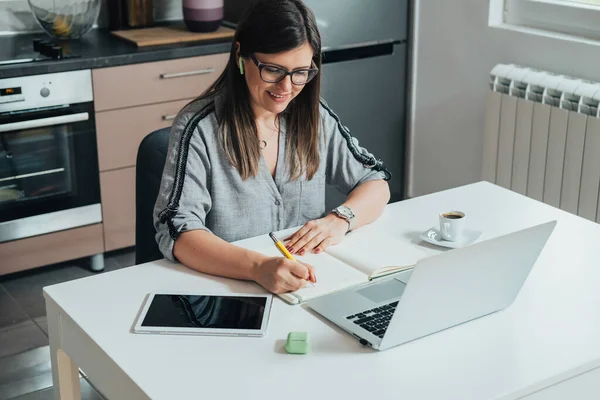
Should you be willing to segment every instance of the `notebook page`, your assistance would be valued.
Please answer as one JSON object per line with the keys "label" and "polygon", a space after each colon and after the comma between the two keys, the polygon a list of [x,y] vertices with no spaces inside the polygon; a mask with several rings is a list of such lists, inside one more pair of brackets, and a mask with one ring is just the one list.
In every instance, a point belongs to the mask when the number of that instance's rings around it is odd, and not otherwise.
{"label": "notebook page", "polygon": [[325,252],[363,272],[368,275],[378,271],[379,269],[393,266],[404,267],[415,265],[419,260],[428,256],[428,254],[415,245],[389,235],[377,231],[368,227],[364,227],[356,231],[350,233],[338,244],[327,248]]}
{"label": "notebook page", "polygon": [[[314,267],[317,282],[313,284],[308,281],[306,286],[294,292],[282,297],[288,302],[295,303],[290,295],[297,298],[298,302],[302,302],[358,284],[367,282],[368,278],[367,275],[355,269],[332,256],[326,253],[315,254],[310,253],[303,256],[293,255],[298,260],[307,263]],[[268,256],[282,256],[274,245],[268,247],[256,249],[259,252]]]}

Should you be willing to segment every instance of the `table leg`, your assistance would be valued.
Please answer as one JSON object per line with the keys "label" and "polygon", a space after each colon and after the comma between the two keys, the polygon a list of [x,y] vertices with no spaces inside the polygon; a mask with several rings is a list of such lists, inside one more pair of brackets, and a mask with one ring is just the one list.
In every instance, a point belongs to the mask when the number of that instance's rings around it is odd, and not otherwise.
{"label": "table leg", "polygon": [[52,374],[54,389],[54,400],[81,400],[81,395],[78,366],[75,363],[61,348],[62,337],[61,316],[60,312],[53,307],[47,307],[47,316],[51,358]]}

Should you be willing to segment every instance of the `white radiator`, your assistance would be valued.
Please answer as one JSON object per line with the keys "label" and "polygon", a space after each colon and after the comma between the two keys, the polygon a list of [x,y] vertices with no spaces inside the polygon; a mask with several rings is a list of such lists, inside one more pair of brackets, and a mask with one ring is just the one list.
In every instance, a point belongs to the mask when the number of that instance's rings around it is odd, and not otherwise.
{"label": "white radiator", "polygon": [[482,175],[483,179],[593,221],[600,222],[600,83],[586,81],[519,66],[500,64],[493,68],[490,77],[490,91],[487,97]]}

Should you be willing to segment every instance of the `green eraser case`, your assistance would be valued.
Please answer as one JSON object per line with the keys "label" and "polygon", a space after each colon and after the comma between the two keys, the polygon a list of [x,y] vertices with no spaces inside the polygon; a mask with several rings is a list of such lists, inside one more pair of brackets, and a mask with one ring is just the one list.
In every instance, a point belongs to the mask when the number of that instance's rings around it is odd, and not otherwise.
{"label": "green eraser case", "polygon": [[285,347],[286,351],[291,354],[305,354],[309,352],[310,346],[310,338],[308,332],[290,332],[288,335]]}

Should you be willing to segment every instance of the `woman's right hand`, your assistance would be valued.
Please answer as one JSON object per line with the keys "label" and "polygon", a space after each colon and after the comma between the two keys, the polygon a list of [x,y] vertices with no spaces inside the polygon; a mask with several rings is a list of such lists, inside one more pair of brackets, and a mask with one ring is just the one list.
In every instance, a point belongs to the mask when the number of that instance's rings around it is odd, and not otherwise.
{"label": "woman's right hand", "polygon": [[275,294],[295,291],[305,286],[308,281],[315,283],[316,281],[313,266],[299,261],[295,262],[283,257],[274,257],[266,259],[261,263],[257,267],[254,274],[254,280],[266,289]]}

